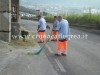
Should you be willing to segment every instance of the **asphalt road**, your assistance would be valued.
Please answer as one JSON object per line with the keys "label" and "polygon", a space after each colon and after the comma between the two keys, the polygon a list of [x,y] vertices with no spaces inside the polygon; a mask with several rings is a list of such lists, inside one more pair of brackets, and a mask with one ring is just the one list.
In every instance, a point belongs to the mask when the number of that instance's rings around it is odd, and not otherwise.
{"label": "asphalt road", "polygon": [[[55,70],[58,74],[59,75],[100,75],[100,35],[95,34],[84,31],[83,31],[76,29],[71,28],[71,34],[74,35],[70,40],[69,42],[69,46],[68,53],[67,57],[58,57],[54,56],[54,53],[56,53],[57,46],[57,42],[48,42],[47,44],[44,52]],[[34,32],[36,33],[38,23],[34,21],[21,20],[20,22],[24,25],[23,26],[29,30]],[[49,34],[51,31],[52,30],[47,30],[47,34]],[[47,24],[50,25],[52,28],[52,24]]]}

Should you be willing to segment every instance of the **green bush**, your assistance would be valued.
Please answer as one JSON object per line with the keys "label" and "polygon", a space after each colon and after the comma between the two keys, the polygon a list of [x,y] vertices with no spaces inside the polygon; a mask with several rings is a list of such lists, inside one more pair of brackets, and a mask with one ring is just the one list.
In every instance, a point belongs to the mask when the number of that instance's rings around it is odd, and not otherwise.
{"label": "green bush", "polygon": [[97,29],[100,29],[100,14],[96,16],[96,20],[94,21],[96,21]]}
{"label": "green bush", "polygon": [[66,18],[69,22],[71,24],[77,24],[78,23],[79,15],[74,14],[66,16]]}
{"label": "green bush", "polygon": [[53,22],[54,16],[52,15],[47,15],[45,18],[47,22]]}
{"label": "green bush", "polygon": [[[92,14],[88,13],[86,14],[82,14],[80,15],[76,14],[66,15],[68,16],[64,15],[63,18],[67,19],[71,26],[71,24],[85,25],[91,26],[92,25],[93,26],[94,25],[98,28],[96,29],[100,29],[100,14]],[[47,21],[48,22],[53,22],[53,15],[47,15],[45,18]]]}

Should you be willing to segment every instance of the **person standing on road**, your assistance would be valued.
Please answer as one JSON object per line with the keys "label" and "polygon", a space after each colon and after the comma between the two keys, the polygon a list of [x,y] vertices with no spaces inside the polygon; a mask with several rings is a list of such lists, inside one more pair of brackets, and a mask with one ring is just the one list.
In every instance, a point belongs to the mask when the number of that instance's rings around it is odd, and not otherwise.
{"label": "person standing on road", "polygon": [[59,23],[57,27],[58,33],[59,31],[58,40],[58,48],[56,56],[57,55],[58,56],[63,56],[61,55],[66,56],[67,55],[68,47],[68,41],[70,33],[70,30],[68,21],[64,19],[60,16],[58,16],[58,19]]}
{"label": "person standing on road", "polygon": [[56,30],[58,23],[59,25],[59,22],[56,15],[55,17],[54,15],[54,20],[53,27],[53,31],[52,40],[50,41],[57,41],[58,33],[57,28]]}
{"label": "person standing on road", "polygon": [[38,32],[40,41],[37,42],[39,43],[44,43],[45,39],[45,35],[46,27],[46,23],[45,19],[40,16],[42,15],[39,15],[37,16],[39,21],[38,26]]}

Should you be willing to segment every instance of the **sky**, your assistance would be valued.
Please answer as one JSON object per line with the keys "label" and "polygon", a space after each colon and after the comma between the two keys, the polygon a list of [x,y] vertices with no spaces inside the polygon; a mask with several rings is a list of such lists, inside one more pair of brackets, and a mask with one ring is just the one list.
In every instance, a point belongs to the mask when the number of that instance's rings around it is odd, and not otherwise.
{"label": "sky", "polygon": [[89,7],[96,8],[100,8],[100,0],[20,0],[20,4],[24,6],[30,6],[31,7],[37,5],[41,5],[42,7],[51,6],[61,6],[65,7],[63,6],[68,7]]}

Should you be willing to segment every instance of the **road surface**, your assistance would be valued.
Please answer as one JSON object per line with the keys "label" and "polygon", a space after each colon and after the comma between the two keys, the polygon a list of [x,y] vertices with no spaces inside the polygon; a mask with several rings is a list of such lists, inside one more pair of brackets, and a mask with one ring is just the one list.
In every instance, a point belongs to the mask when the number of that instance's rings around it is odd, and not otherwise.
{"label": "road surface", "polygon": [[[56,53],[57,46],[57,42],[48,42],[45,49],[44,53],[45,53],[49,61],[52,65],[55,70],[58,74],[59,75],[100,75],[100,35],[98,35],[84,31],[83,31],[76,29],[71,28],[71,33],[72,35],[76,35],[77,36],[73,36],[70,40],[69,43],[68,56],[66,57],[57,57],[53,55]],[[36,34],[36,32],[38,23],[34,21],[21,20],[21,22],[25,28],[26,28],[31,31],[35,31]],[[52,30],[47,30],[46,32],[48,35],[51,31]],[[52,28],[52,24],[47,24],[50,25]],[[79,39],[79,35],[81,36]]]}

